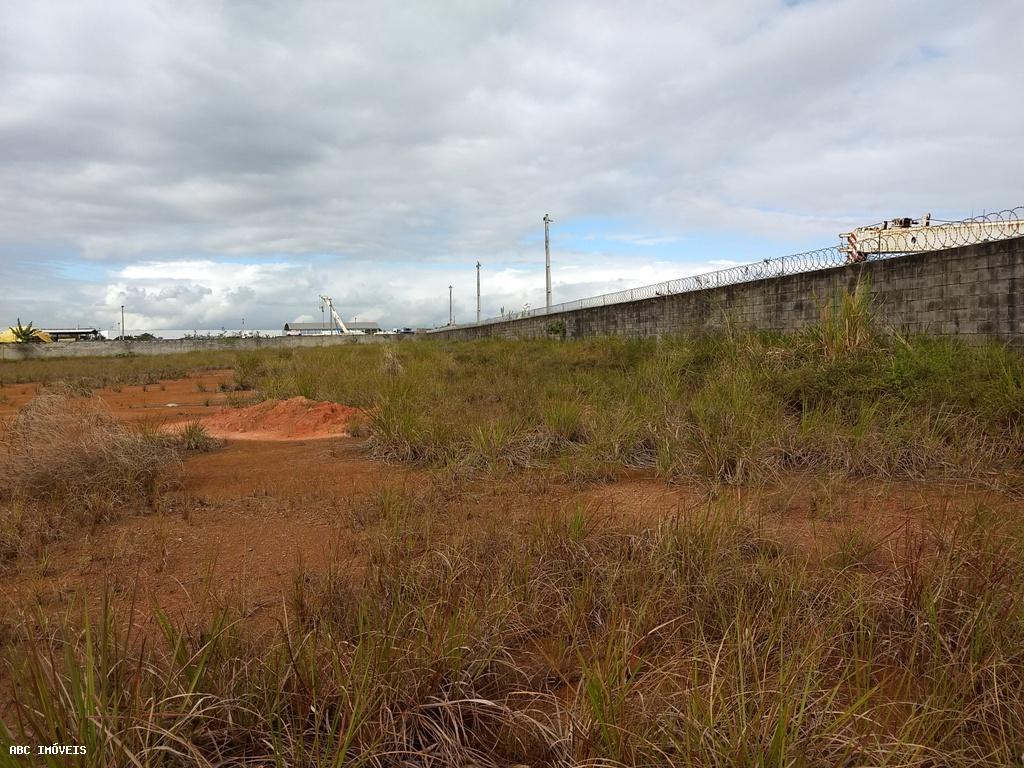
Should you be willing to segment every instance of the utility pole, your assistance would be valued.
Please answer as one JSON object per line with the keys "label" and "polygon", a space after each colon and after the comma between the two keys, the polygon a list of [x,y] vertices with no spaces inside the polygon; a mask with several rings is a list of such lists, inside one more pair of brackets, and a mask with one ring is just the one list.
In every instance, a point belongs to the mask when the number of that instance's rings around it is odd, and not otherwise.
{"label": "utility pole", "polygon": [[125,307],[121,304],[121,342],[125,341],[125,332],[124,311]]}
{"label": "utility pole", "polygon": [[449,287],[449,326],[453,325],[453,302],[452,295],[453,287],[451,284]]}
{"label": "utility pole", "polygon": [[477,324],[481,323],[481,295],[480,272],[481,264],[478,260],[476,264],[477,298],[477,315],[476,313]]}
{"label": "utility pole", "polygon": [[544,237],[545,243],[546,275],[546,310],[550,311],[552,298],[551,277],[550,243],[549,240],[549,224],[553,221],[547,213],[543,218],[545,235]]}

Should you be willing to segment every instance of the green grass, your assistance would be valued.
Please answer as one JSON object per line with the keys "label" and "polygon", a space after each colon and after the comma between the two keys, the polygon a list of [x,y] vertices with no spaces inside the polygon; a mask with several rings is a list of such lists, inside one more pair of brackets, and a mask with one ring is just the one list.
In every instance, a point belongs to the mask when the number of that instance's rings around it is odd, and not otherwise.
{"label": "green grass", "polygon": [[373,452],[382,459],[464,469],[560,466],[582,478],[599,477],[623,468],[647,467],[674,482],[695,478],[730,483],[776,478],[796,470],[882,477],[943,477],[988,482],[998,473],[1017,473],[1024,465],[1024,355],[995,343],[973,347],[951,339],[901,338],[857,328],[842,342],[844,330],[815,328],[799,336],[739,335],[660,339],[598,339],[574,342],[488,340],[465,343],[420,342],[395,348],[354,346],[246,358],[246,374],[265,397],[301,395],[369,408]]}
{"label": "green grass", "polygon": [[209,452],[220,445],[220,441],[210,435],[207,429],[197,418],[185,424],[181,430],[180,437],[180,447],[186,452]]}
{"label": "green grass", "polygon": [[61,358],[41,360],[0,361],[0,386],[32,382],[47,384],[60,381],[93,388],[121,385],[154,384],[163,379],[180,378],[190,373],[232,367],[239,354],[232,351],[212,351],[153,356]]}

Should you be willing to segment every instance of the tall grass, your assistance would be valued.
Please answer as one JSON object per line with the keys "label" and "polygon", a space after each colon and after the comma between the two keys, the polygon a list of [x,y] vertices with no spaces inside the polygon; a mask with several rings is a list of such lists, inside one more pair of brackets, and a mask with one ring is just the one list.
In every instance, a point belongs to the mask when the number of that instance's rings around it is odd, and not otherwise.
{"label": "tall grass", "polygon": [[807,329],[806,336],[825,356],[833,359],[870,346],[882,331],[876,325],[869,281],[859,281],[853,289],[840,292],[822,302],[819,307],[819,322]]}
{"label": "tall grass", "polygon": [[650,467],[669,480],[704,479],[725,483],[769,479],[800,471],[901,478],[940,477],[989,481],[998,473],[1019,473],[1024,466],[1024,355],[997,343],[970,347],[954,339],[902,338],[874,328],[865,297],[858,293],[825,306],[822,324],[795,335],[740,334],[658,339],[597,339],[574,342],[485,340],[458,344],[425,342],[390,348],[356,346],[262,356],[249,364],[255,385],[268,397],[302,395],[369,408],[372,451],[382,459],[467,469],[558,466],[581,478],[606,476],[626,467]]}
{"label": "tall grass", "polygon": [[901,560],[886,568],[829,556],[816,561],[765,535],[741,510],[723,504],[692,511],[645,530],[628,529],[579,508],[543,512],[515,530],[500,518],[467,530],[449,520],[430,495],[397,497],[383,492],[368,568],[357,577],[342,571],[298,578],[286,619],[275,633],[255,634],[229,608],[199,625],[179,625],[162,616],[163,642],[135,642],[109,609],[96,622],[71,620],[55,636],[31,638],[16,671],[15,705],[6,738],[36,743],[75,742],[90,749],[81,765],[211,766],[446,765],[973,766],[1018,764],[1024,733],[1024,537],[1020,522],[993,518],[983,509],[961,509],[901,543]]}
{"label": "tall grass", "polygon": [[44,383],[64,382],[81,387],[96,388],[126,384],[152,384],[164,379],[180,378],[190,373],[232,367],[239,353],[229,350],[182,353],[154,356],[97,357],[42,359],[32,359],[17,361],[0,361],[0,386],[23,383]]}

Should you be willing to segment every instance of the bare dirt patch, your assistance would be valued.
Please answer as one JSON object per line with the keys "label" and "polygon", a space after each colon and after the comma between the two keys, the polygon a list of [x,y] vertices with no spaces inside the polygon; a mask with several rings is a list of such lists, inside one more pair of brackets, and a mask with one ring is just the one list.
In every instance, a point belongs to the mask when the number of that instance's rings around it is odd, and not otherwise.
{"label": "bare dirt patch", "polygon": [[[161,380],[146,384],[123,385],[98,389],[93,392],[118,419],[125,421],[142,421],[156,423],[206,415],[228,406],[228,395],[226,391],[234,388],[233,373],[230,368],[200,373],[180,379]],[[0,419],[9,418],[45,388],[42,384],[24,383],[0,387]]]}
{"label": "bare dirt patch", "polygon": [[226,439],[268,441],[324,439],[349,435],[349,422],[360,410],[340,404],[315,401],[300,396],[281,401],[269,401],[246,407],[226,410],[201,418],[201,422],[211,436]]}
{"label": "bare dirt patch", "polygon": [[362,567],[365,532],[354,530],[349,522],[351,501],[385,485],[401,488],[415,482],[416,472],[384,466],[365,457],[361,439],[341,438],[332,440],[274,442],[234,441],[219,450],[192,456],[185,461],[182,486],[163,501],[159,511],[81,530],[81,535],[54,544],[40,560],[23,559],[0,577],[0,613],[38,605],[48,614],[77,604],[100,605],[105,591],[126,598],[135,594],[139,621],[148,625],[153,604],[178,617],[200,614],[212,602],[239,600],[259,617],[278,606],[291,590],[297,567],[320,571],[330,564],[349,570]]}

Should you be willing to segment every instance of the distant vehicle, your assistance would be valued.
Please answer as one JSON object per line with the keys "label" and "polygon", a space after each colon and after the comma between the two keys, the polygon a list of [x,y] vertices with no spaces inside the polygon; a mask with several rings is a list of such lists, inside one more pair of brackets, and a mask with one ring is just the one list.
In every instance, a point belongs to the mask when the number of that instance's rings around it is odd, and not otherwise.
{"label": "distant vehicle", "polygon": [[399,328],[401,329],[396,329],[396,332],[402,334],[412,334],[416,332],[411,328]]}

